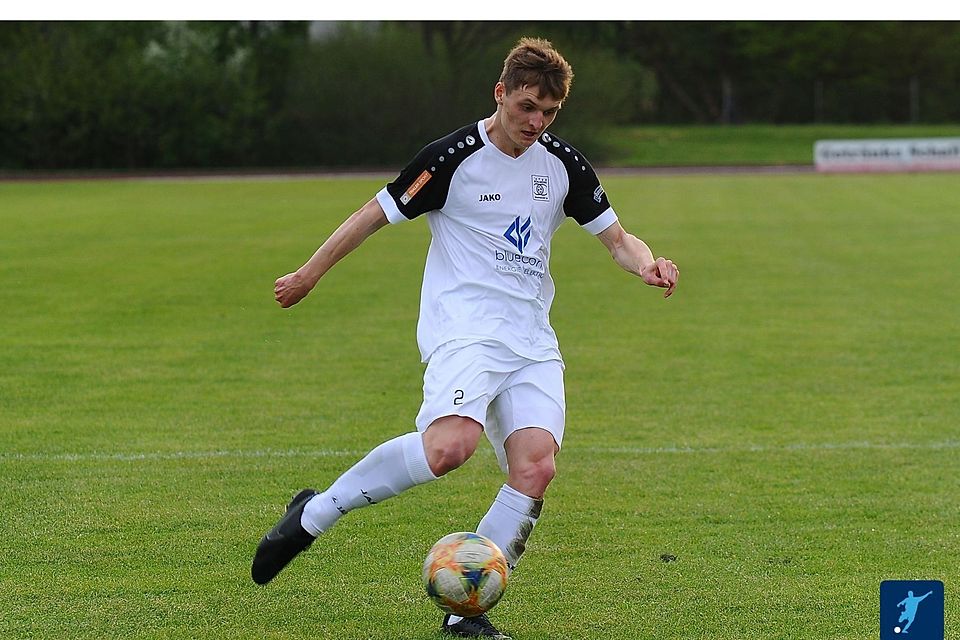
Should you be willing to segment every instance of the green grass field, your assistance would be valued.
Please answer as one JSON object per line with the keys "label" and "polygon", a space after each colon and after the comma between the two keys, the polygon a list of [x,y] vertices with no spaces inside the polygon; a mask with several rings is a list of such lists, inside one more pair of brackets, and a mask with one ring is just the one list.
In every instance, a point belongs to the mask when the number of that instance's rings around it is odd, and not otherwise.
{"label": "green grass field", "polygon": [[[305,486],[324,487],[370,447],[411,429],[420,398],[421,372],[414,333],[427,227],[421,222],[384,229],[339,266],[296,308],[281,311],[272,300],[273,279],[300,265],[339,222],[383,184],[376,180],[122,181],[0,184],[0,566],[0,638],[394,638],[438,640],[439,614],[420,589],[419,568],[428,547],[445,532],[474,528],[502,481],[488,446],[461,470],[384,504],[351,514],[266,588],[249,580],[251,552],[293,492]],[[960,625],[956,591],[960,586],[960,352],[957,341],[960,312],[960,179],[944,174],[865,176],[611,176],[603,182],[626,227],[678,262],[683,274],[677,294],[668,301],[618,269],[598,242],[568,222],[555,237],[553,267],[558,289],[553,316],[567,363],[568,422],[564,450],[537,529],[493,619],[518,639],[742,639],[877,638],[880,584],[883,579],[938,579],[946,582],[948,638]]]}
{"label": "green grass field", "polygon": [[622,127],[608,131],[600,138],[607,151],[606,165],[624,167],[672,165],[677,166],[706,165],[711,166],[746,165],[811,165],[814,159],[813,150],[816,141],[824,139],[915,138],[960,137],[960,124],[930,125],[751,125],[651,126]]}

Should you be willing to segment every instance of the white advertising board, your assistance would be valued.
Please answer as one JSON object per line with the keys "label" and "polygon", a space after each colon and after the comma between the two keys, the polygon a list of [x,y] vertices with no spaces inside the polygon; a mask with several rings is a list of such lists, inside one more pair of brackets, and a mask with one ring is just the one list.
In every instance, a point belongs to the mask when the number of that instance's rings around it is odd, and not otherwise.
{"label": "white advertising board", "polygon": [[944,138],[839,140],[818,140],[814,146],[814,158],[817,171],[828,172],[917,171],[960,170],[960,138]]}

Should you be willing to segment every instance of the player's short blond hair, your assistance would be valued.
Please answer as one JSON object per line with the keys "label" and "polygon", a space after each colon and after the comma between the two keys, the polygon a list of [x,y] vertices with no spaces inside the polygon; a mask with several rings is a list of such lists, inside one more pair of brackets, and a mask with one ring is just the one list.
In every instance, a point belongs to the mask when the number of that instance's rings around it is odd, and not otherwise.
{"label": "player's short blond hair", "polygon": [[540,97],[549,96],[561,101],[566,99],[574,76],[572,67],[554,47],[550,41],[540,38],[523,37],[506,57],[500,79],[508,93],[525,86],[539,86]]}

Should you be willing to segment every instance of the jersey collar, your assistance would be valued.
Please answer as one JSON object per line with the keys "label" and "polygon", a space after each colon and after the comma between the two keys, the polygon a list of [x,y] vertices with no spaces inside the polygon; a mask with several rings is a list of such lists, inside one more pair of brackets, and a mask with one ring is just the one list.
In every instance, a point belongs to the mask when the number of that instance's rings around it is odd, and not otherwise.
{"label": "jersey collar", "polygon": [[491,141],[485,128],[485,119],[478,121],[478,126],[479,134],[483,143],[491,148],[495,154],[497,154],[505,159],[515,163],[519,163],[529,156],[531,156],[531,150],[540,143],[540,138],[529,148],[524,151],[520,156],[514,157],[502,151],[496,144]]}

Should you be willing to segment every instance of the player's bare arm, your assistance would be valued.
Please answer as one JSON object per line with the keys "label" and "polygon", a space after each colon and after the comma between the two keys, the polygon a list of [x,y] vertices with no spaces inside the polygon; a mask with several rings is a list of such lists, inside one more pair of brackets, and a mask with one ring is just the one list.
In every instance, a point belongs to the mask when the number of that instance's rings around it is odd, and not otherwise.
{"label": "player's bare arm", "polygon": [[309,260],[295,272],[288,274],[277,279],[275,283],[275,298],[282,308],[290,307],[302,300],[314,287],[322,276],[339,261],[355,249],[380,228],[388,224],[388,220],[380,204],[373,198],[341,224],[317,250]]}
{"label": "player's bare arm", "polygon": [[654,259],[652,252],[644,241],[625,231],[619,222],[615,222],[597,236],[606,247],[617,264],[623,269],[640,277],[646,284],[666,289],[664,298],[670,297],[676,288],[679,276],[679,270],[671,260],[661,257]]}

